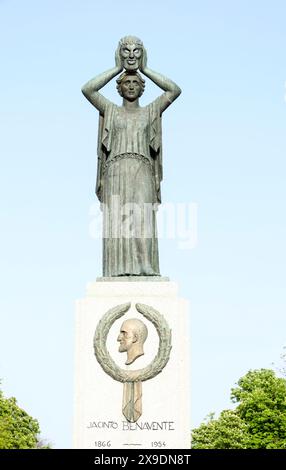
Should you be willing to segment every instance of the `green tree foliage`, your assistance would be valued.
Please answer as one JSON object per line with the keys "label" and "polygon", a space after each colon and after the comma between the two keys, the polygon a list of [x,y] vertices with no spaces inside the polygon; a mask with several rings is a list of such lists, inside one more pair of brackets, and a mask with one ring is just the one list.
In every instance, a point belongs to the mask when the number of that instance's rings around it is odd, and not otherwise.
{"label": "green tree foliage", "polygon": [[238,403],[237,411],[239,415],[247,424],[251,448],[280,449],[286,449],[286,380],[282,378],[278,378],[272,370],[263,369],[258,371],[250,371],[238,381],[238,387],[231,390],[231,397],[234,402]]}
{"label": "green tree foliage", "polygon": [[1,390],[0,391],[0,449],[21,449],[38,448],[40,447],[38,438],[40,431],[38,422],[27,414],[24,410],[18,407],[17,402],[15,398],[5,398]]}
{"label": "green tree foliage", "polygon": [[286,379],[276,377],[274,371],[266,369],[258,370],[250,371],[238,381],[237,386],[231,390],[231,400],[238,405],[235,410],[226,410],[221,413],[218,419],[214,419],[212,414],[207,421],[194,430],[192,434],[192,448],[221,449],[249,448],[264,449],[286,449]]}
{"label": "green tree foliage", "polygon": [[223,411],[218,419],[214,419],[213,413],[208,417],[206,423],[202,423],[199,428],[193,430],[192,437],[192,447],[199,449],[243,449],[248,448],[248,441],[247,426],[243,420],[238,415],[235,411],[229,410]]}

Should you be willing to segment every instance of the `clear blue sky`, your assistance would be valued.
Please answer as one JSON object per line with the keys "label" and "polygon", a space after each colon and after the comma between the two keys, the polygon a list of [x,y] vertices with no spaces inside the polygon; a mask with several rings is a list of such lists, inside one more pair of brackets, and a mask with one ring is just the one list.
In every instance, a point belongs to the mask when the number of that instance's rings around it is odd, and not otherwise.
{"label": "clear blue sky", "polygon": [[[161,272],[180,284],[181,295],[191,301],[192,333],[192,410],[193,426],[197,426],[210,411],[219,411],[229,406],[229,390],[241,376],[251,368],[269,367],[278,360],[286,341],[286,269],[285,174],[286,68],[285,55],[286,33],[286,5],[284,1],[245,0],[237,1],[148,0],[126,3],[108,0],[0,0],[1,86],[0,90],[1,218],[0,374],[5,395],[16,396],[20,405],[40,421],[42,435],[58,447],[70,447],[72,433],[74,300],[84,296],[86,283],[101,274],[101,243],[89,237],[90,207],[96,202],[94,191],[96,164],[97,113],[81,95],[80,88],[88,79],[113,66],[115,49],[120,38],[128,33],[142,37],[148,52],[149,66],[172,78],[184,90],[179,99],[164,115],[164,167],[163,200],[167,202],[196,202],[198,206],[198,246],[190,251],[179,249],[177,240],[162,240],[160,246]],[[161,91],[148,81],[142,101],[146,104]],[[105,96],[120,103],[113,83],[106,88]]]}

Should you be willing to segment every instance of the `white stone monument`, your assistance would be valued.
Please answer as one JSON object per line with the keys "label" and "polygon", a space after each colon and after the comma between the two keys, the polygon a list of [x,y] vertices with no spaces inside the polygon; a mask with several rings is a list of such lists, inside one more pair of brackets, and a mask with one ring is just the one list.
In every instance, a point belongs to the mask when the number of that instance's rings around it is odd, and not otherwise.
{"label": "white stone monument", "polygon": [[[89,80],[82,88],[83,95],[99,112],[98,157],[96,191],[103,213],[103,277],[88,285],[86,297],[76,303],[76,354],[74,447],[92,449],[118,448],[169,449],[189,448],[190,444],[189,399],[189,341],[188,306],[186,300],[178,298],[178,285],[160,276],[156,213],[161,200],[161,182],[163,177],[162,150],[162,114],[177,99],[181,92],[177,84],[165,76],[147,66],[147,53],[142,41],[134,36],[126,36],[119,41],[115,56],[115,66]],[[160,95],[146,106],[141,107],[138,102],[145,89],[145,80],[141,73],[160,88]],[[122,99],[122,107],[107,99],[98,91],[117,76],[117,89]]]}
{"label": "white stone monument", "polygon": [[[178,285],[163,278],[157,278],[146,280],[131,276],[127,278],[100,279],[88,285],[86,297],[78,301],[76,307],[76,351],[74,443],[74,448],[97,449],[113,448],[120,449],[132,448],[150,449],[154,448],[177,449],[190,447],[190,412],[189,405],[190,399],[189,366],[189,321],[188,302],[178,297]],[[128,371],[142,369],[152,362],[158,351],[159,337],[154,325],[140,314],[135,307],[137,303],[150,306],[158,311],[164,317],[172,331],[172,347],[169,360],[163,370],[153,378],[142,382],[142,415],[134,422],[128,421],[123,414],[122,408],[123,392],[123,383],[114,379],[106,373],[96,359],[94,349],[94,335],[99,322],[109,309],[127,303],[131,304],[129,311],[113,323],[107,337],[107,348],[112,358],[119,367]],[[140,356],[130,365],[126,365],[126,352],[120,352],[120,343],[118,339],[122,323],[129,318],[143,320],[148,330],[148,336],[144,344],[144,354]]]}

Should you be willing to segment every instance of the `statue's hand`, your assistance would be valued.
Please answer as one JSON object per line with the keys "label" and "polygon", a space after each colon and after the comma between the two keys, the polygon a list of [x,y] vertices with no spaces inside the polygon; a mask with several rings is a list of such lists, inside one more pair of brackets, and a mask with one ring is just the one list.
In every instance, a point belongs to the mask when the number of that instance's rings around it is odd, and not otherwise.
{"label": "statue's hand", "polygon": [[120,53],[120,46],[118,46],[115,53],[115,63],[119,74],[123,69],[123,60]]}
{"label": "statue's hand", "polygon": [[147,66],[147,52],[144,46],[142,49],[142,54],[141,59],[139,63],[139,70],[143,72],[144,74],[144,71]]}

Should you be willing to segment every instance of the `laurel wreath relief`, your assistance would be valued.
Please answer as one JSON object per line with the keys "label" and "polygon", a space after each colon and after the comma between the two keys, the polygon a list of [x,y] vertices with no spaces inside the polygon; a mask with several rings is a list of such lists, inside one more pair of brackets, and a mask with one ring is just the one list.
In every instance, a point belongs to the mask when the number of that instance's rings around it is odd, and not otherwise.
{"label": "laurel wreath relief", "polygon": [[156,329],[159,337],[159,346],[158,351],[153,361],[144,368],[137,370],[125,370],[118,367],[111,357],[106,346],[106,342],[109,331],[114,322],[121,317],[130,309],[131,303],[124,303],[116,306],[107,311],[97,325],[94,337],[94,351],[97,360],[105,372],[115,380],[122,382],[132,382],[145,381],[151,379],[161,372],[168,362],[172,346],[171,343],[171,331],[164,317],[160,313],[150,306],[144,304],[136,303],[136,310],[143,315],[147,319],[152,322]]}

